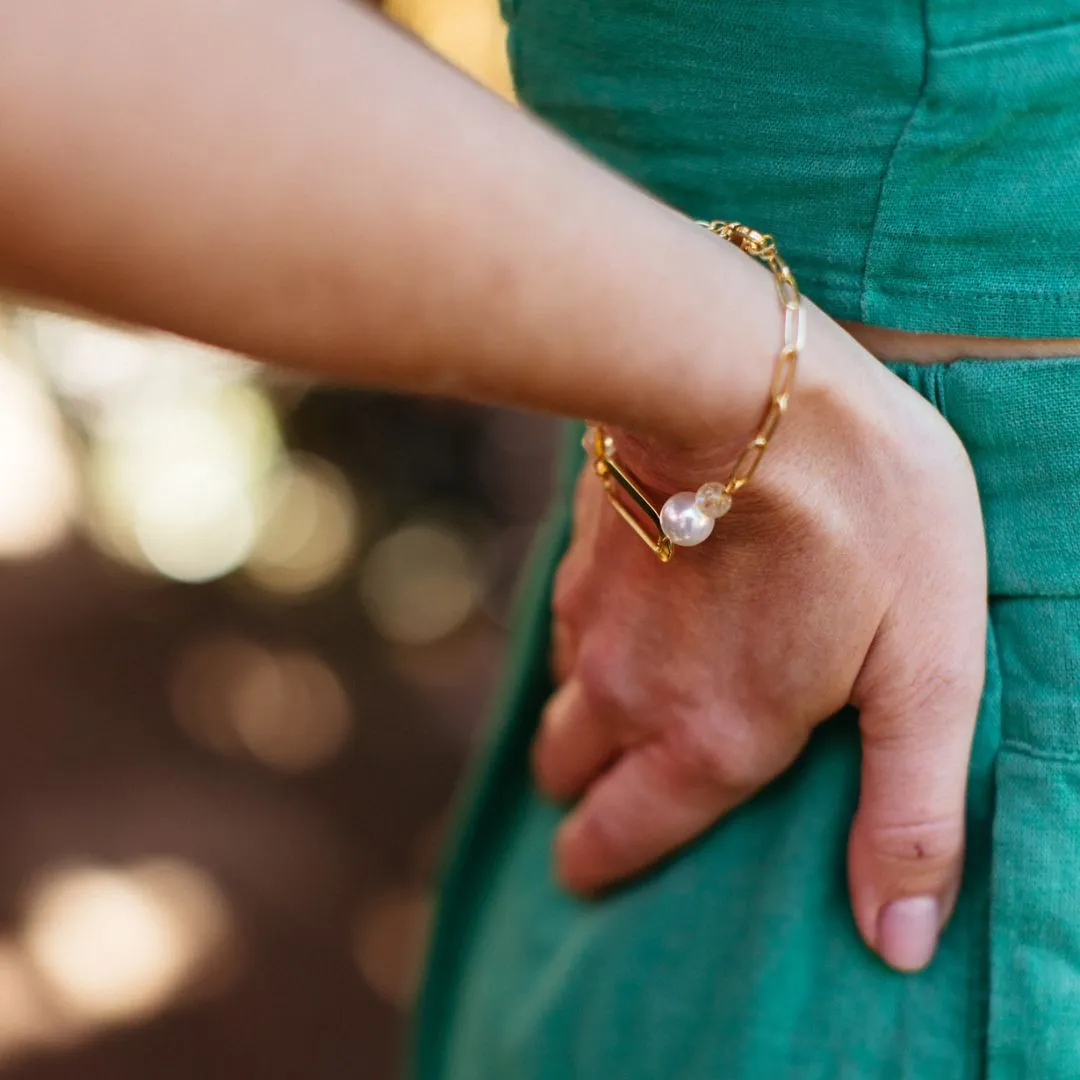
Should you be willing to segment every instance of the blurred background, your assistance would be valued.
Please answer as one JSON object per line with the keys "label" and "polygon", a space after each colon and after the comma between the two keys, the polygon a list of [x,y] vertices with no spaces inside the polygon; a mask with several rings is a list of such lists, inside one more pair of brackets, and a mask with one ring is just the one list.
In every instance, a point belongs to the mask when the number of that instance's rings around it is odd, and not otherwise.
{"label": "blurred background", "polygon": [[[549,495],[552,424],[540,418],[305,384],[268,372],[247,360],[165,337],[12,307],[0,308],[0,1072],[4,1080],[390,1080],[400,1075],[404,1031],[433,902],[433,881],[452,796],[477,735],[503,655],[510,601],[524,553]],[[509,94],[501,27],[492,0],[394,0],[389,11],[493,89]]]}

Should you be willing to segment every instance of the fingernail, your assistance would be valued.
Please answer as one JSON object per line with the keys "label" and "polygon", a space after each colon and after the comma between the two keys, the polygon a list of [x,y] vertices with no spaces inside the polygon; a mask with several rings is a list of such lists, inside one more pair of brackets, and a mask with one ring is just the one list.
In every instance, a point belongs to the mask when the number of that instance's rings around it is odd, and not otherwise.
{"label": "fingernail", "polygon": [[926,896],[901,899],[888,904],[881,910],[878,920],[877,949],[887,964],[903,972],[916,972],[926,967],[935,953],[940,933],[940,906],[937,898]]}

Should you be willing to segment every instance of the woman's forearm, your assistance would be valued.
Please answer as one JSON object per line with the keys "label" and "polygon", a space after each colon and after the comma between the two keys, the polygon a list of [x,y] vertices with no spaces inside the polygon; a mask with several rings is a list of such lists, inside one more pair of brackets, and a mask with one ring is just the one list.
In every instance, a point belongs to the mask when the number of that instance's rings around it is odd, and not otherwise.
{"label": "woman's forearm", "polygon": [[540,125],[463,78],[373,13],[338,0],[37,0],[0,0],[0,287],[44,296],[349,381],[594,416],[691,440],[724,429],[744,434],[764,403],[780,322],[767,272],[598,166]]}

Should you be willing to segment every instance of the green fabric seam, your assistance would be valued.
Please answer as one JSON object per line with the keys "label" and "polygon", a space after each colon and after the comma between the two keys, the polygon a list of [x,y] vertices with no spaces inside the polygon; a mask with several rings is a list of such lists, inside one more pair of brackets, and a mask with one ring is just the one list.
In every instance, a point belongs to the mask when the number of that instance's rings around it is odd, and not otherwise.
{"label": "green fabric seam", "polygon": [[1042,749],[1022,740],[1011,738],[1003,738],[1000,748],[1037,761],[1066,765],[1075,765],[1080,764],[1080,754],[1072,754],[1062,751]]}
{"label": "green fabric seam", "polygon": [[864,255],[859,305],[863,321],[870,322],[869,295],[869,281],[874,250],[889,182],[892,177],[895,162],[923,104],[929,80],[929,56],[930,50],[928,0],[921,0],[921,16],[923,36],[923,70],[921,82],[910,112],[896,139],[885,165],[878,191],[873,220],[868,233],[868,239]]}
{"label": "green fabric seam", "polygon": [[969,55],[980,51],[989,50],[1005,45],[1023,44],[1059,34],[1073,32],[1080,26],[1080,18],[1071,18],[1066,20],[1039,27],[963,42],[958,42],[951,45],[932,47],[931,52],[934,57],[943,59],[960,55]]}
{"label": "green fabric seam", "polygon": [[912,297],[920,299],[949,299],[979,301],[990,301],[1006,298],[1052,304],[1068,304],[1080,306],[1080,291],[1054,292],[1026,290],[997,289],[991,293],[983,293],[960,290],[945,290],[937,288],[921,288],[917,285],[891,286],[874,285],[865,287],[841,285],[818,276],[805,273],[799,275],[804,285],[820,285],[822,290],[838,296],[859,299],[865,294],[899,298]]}

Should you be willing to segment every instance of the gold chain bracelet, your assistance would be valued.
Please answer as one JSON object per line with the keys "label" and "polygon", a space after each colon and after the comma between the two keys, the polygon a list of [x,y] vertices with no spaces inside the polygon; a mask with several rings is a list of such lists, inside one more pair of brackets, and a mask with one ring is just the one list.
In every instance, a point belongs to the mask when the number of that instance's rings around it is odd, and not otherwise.
{"label": "gold chain bracelet", "polygon": [[804,345],[805,323],[800,291],[788,264],[780,256],[773,237],[735,222],[712,221],[696,223],[764,263],[772,272],[784,314],[784,342],[774,368],[766,411],[755,435],[741,451],[726,482],[706,482],[694,492],[680,492],[670,497],[658,512],[633,475],[617,462],[615,441],[601,424],[589,424],[582,444],[594,457],[593,466],[613,507],[664,563],[672,558],[675,546],[694,546],[703,542],[712,533],[715,522],[730,510],[733,496],[751,480],[788,406],[799,354]]}

